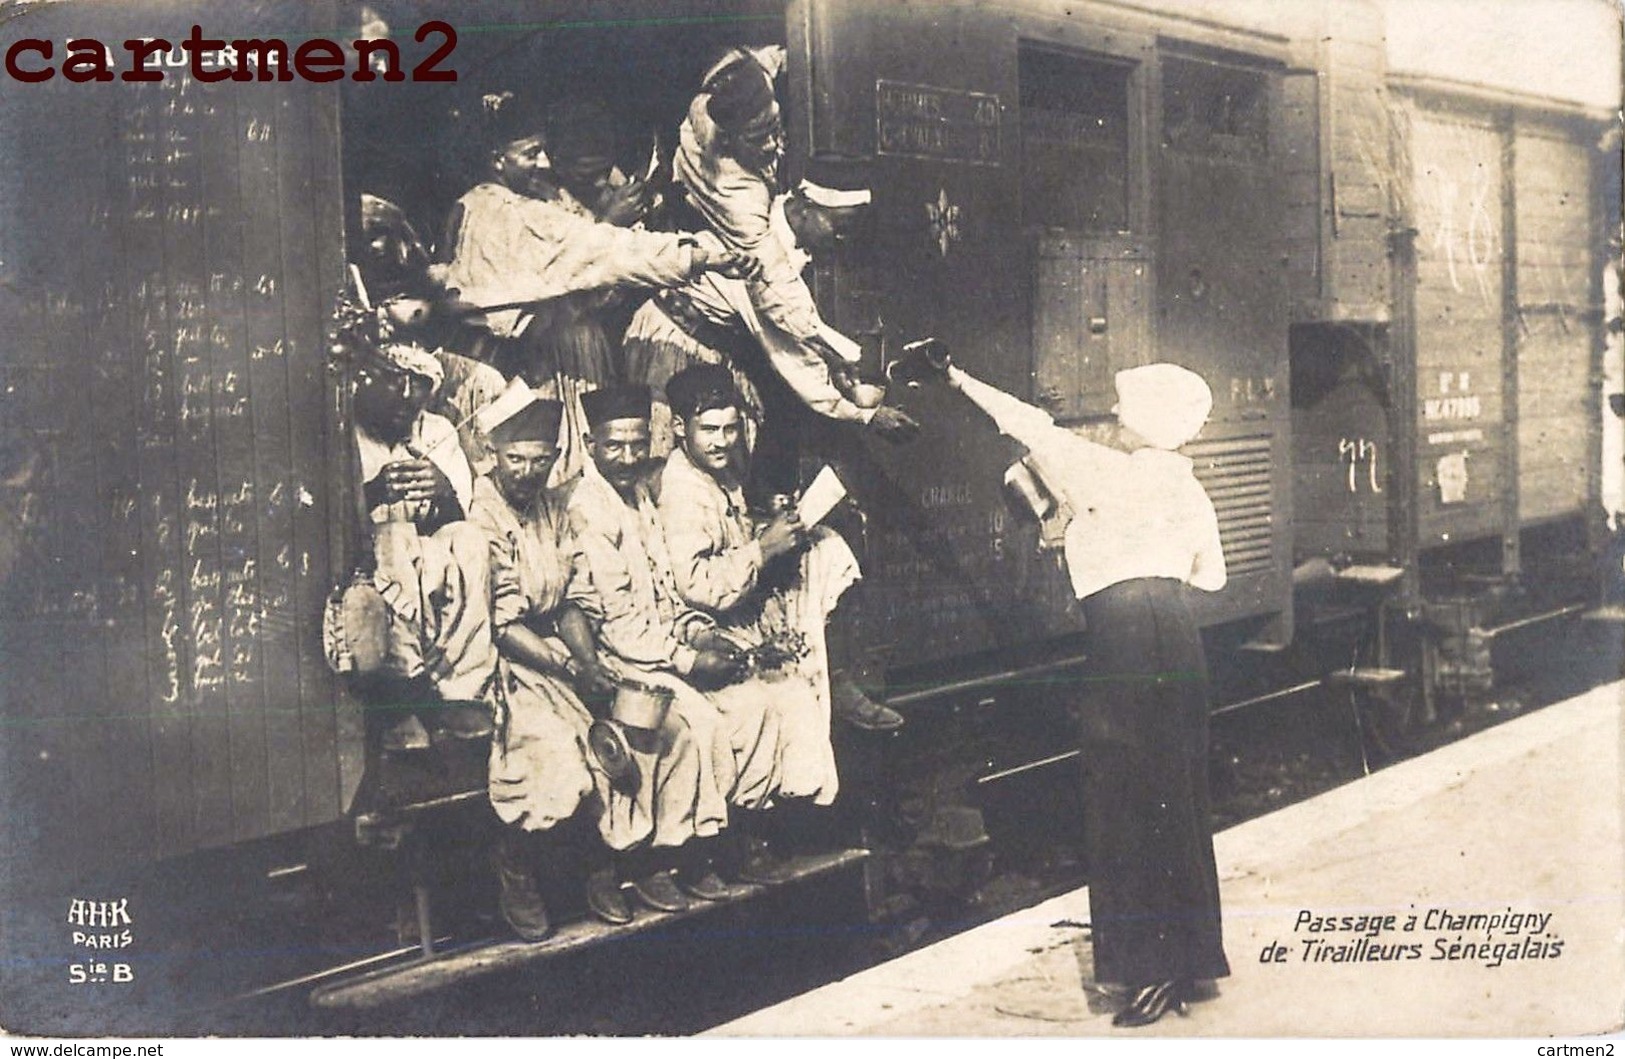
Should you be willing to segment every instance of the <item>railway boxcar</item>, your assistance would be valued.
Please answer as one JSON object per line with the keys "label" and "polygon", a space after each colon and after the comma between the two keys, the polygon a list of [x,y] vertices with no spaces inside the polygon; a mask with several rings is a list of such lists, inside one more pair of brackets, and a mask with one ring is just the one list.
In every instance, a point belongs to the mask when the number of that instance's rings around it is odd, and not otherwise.
{"label": "railway boxcar", "polygon": [[1600,377],[1603,348],[1602,280],[1619,205],[1606,194],[1605,114],[1573,102],[1386,69],[1379,9],[1365,4],[1329,7],[1315,84],[1301,86],[1302,107],[1319,113],[1320,165],[1291,227],[1310,267],[1294,270],[1293,376],[1295,553],[1299,561],[1325,557],[1344,567],[1344,600],[1385,597],[1384,612],[1418,649],[1402,659],[1385,652],[1355,679],[1381,686],[1412,672],[1423,691],[1485,692],[1492,679],[1490,644],[1500,632],[1580,611],[1596,594],[1602,538]]}

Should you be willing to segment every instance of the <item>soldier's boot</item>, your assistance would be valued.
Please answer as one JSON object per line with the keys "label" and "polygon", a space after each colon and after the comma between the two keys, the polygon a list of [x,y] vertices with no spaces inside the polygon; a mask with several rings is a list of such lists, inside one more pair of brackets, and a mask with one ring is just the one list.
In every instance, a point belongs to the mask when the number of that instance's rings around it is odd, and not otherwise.
{"label": "soldier's boot", "polygon": [[528,942],[542,941],[552,933],[552,926],[529,855],[532,851],[524,833],[507,827],[493,848],[493,861],[500,888],[498,906],[502,918],[519,938]]}

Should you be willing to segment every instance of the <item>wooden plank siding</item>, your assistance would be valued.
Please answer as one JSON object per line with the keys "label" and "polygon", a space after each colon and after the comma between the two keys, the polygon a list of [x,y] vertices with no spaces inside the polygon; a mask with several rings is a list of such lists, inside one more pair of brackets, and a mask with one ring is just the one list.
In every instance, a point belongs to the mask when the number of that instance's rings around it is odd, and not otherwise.
{"label": "wooden plank siding", "polygon": [[[3,364],[13,422],[30,435],[50,467],[25,547],[44,559],[6,586],[0,609],[0,662],[8,676],[1,711],[12,738],[3,790],[10,814],[5,835],[41,857],[37,866],[83,872],[124,860],[184,853],[338,818],[345,798],[336,693],[319,655],[320,606],[328,587],[326,424],[333,386],[325,369],[324,319],[342,272],[336,88],[301,83],[202,84],[174,63],[161,83],[51,86],[4,100],[5,149],[18,170],[0,203],[15,294],[0,300],[0,319],[12,341]],[[32,11],[4,29],[12,37],[181,37],[195,20],[269,37],[322,26],[322,8],[186,4],[164,14],[72,5]]]}
{"label": "wooden plank siding", "polygon": [[1416,323],[1417,459],[1419,533],[1423,546],[1500,534],[1503,522],[1501,507],[1504,479],[1506,411],[1503,407],[1502,134],[1489,119],[1415,106],[1410,113],[1411,196],[1417,233]]}
{"label": "wooden plank siding", "polygon": [[1517,243],[1518,361],[1519,521],[1530,522],[1583,512],[1590,492],[1592,431],[1588,421],[1594,384],[1591,367],[1596,341],[1596,281],[1592,274],[1591,228],[1592,224],[1591,164],[1587,147],[1554,130],[1521,126],[1517,133],[1515,170]]}

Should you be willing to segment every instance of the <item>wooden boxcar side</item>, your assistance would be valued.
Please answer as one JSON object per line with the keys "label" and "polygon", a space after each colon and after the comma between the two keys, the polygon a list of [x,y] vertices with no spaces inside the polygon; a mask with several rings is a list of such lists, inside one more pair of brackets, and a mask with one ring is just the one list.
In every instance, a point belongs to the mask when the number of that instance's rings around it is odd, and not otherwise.
{"label": "wooden boxcar side", "polygon": [[[5,154],[3,288],[5,424],[13,442],[40,456],[20,558],[3,589],[4,794],[9,865],[83,870],[217,846],[335,819],[343,810],[360,765],[359,729],[322,661],[319,626],[336,546],[332,480],[336,391],[325,370],[324,322],[343,269],[336,93],[305,82],[200,85],[176,58],[160,83],[11,83],[0,97]],[[148,35],[180,41],[194,22],[250,37],[321,31],[318,7],[195,3],[155,9],[49,4],[7,21],[3,39],[119,41]]]}
{"label": "wooden boxcar side", "polygon": [[1417,235],[1415,359],[1417,534],[1420,549],[1476,539],[1502,537],[1506,573],[1518,572],[1520,533],[1557,520],[1595,521],[1599,511],[1599,425],[1594,414],[1603,340],[1601,302],[1601,207],[1593,191],[1600,123],[1576,107],[1531,97],[1496,96],[1468,87],[1403,79],[1394,86],[1405,151],[1397,161],[1410,183],[1406,204]]}
{"label": "wooden boxcar side", "polygon": [[[877,334],[877,360],[894,356],[902,341],[930,332],[946,340],[966,367],[1086,431],[1098,427],[1111,405],[1111,372],[1155,359],[1176,359],[1205,374],[1216,393],[1214,421],[1190,451],[1217,503],[1233,576],[1229,589],[1203,605],[1208,623],[1275,617],[1277,635],[1290,626],[1286,272],[1273,189],[1289,141],[1282,122],[1281,76],[1288,50],[1284,38],[1177,23],[1104,5],[1016,7],[806,0],[791,6],[792,142],[799,150],[875,156],[877,239],[819,272],[820,292],[840,327]],[[1054,557],[1034,554],[1034,531],[1011,522],[997,485],[1016,451],[949,397],[920,390],[901,399],[927,425],[923,445],[893,452],[869,445],[869,571],[875,635],[902,665],[940,662],[1077,630],[1077,620]]]}

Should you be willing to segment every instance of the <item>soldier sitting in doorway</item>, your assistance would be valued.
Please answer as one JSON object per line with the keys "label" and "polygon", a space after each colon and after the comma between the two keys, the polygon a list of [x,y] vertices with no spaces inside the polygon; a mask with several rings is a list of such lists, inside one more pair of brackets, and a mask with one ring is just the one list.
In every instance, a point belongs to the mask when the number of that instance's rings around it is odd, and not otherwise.
{"label": "soldier sitting in doorway", "polygon": [[663,689],[672,696],[667,725],[686,731],[702,760],[700,783],[691,803],[660,803],[650,844],[617,858],[617,871],[642,903],[659,910],[682,910],[690,897],[718,901],[733,893],[715,872],[720,837],[729,819],[730,805],[752,806],[766,796],[777,742],[761,695],[735,694],[728,686],[743,672],[741,654],[731,646],[690,638],[697,623],[677,595],[665,549],[648,460],[650,402],[647,387],[613,387],[583,395],[593,464],[572,487],[567,510],[578,563],[570,598],[594,619],[602,663],[615,681]]}
{"label": "soldier sitting in doorway", "polygon": [[[567,599],[573,563],[562,494],[545,486],[559,451],[557,440],[563,409],[558,401],[538,399],[518,381],[479,417],[496,453],[495,469],[475,482],[471,520],[490,535],[494,621],[503,669],[502,704],[490,757],[488,800],[505,826],[495,857],[501,889],[499,907],[506,922],[523,940],[541,940],[552,929],[532,860],[546,857],[555,828],[585,805],[595,810],[599,835],[619,855],[640,846],[680,847],[692,834],[702,761],[687,727],[673,724],[630,784],[613,782],[589,750],[588,736],[594,717],[582,697],[597,703],[600,716],[614,688],[597,655],[587,617]],[[602,871],[588,876],[588,906],[606,922],[625,922],[631,914],[614,878]]]}
{"label": "soldier sitting in doorway", "polygon": [[830,729],[832,669],[836,698],[849,718],[870,728],[897,727],[903,718],[862,695],[850,673],[851,643],[839,636],[826,648],[826,624],[843,594],[860,578],[857,560],[843,538],[825,528],[802,526],[793,510],[779,512],[761,525],[747,512],[742,489],[743,402],[726,368],[701,364],[674,375],[668,386],[679,446],[670,453],[661,476],[659,511],[676,587],[682,601],[715,623],[696,643],[737,649],[751,663],[743,687],[769,702],[769,722],[779,736],[774,769],[756,805],[831,805],[839,787]]}
{"label": "soldier sitting in doorway", "polygon": [[[358,688],[368,700],[401,709],[382,734],[385,750],[418,749],[430,745],[420,712],[437,728],[453,738],[481,738],[491,733],[490,706],[496,693],[496,652],[491,632],[488,547],[483,533],[464,520],[473,498],[473,478],[452,423],[425,410],[443,377],[440,363],[422,347],[391,343],[380,350],[364,349],[353,377],[353,405],[361,500],[370,541],[370,583],[381,600],[381,642],[373,662],[358,668]],[[341,672],[357,668],[352,657],[329,639],[330,662]]]}

